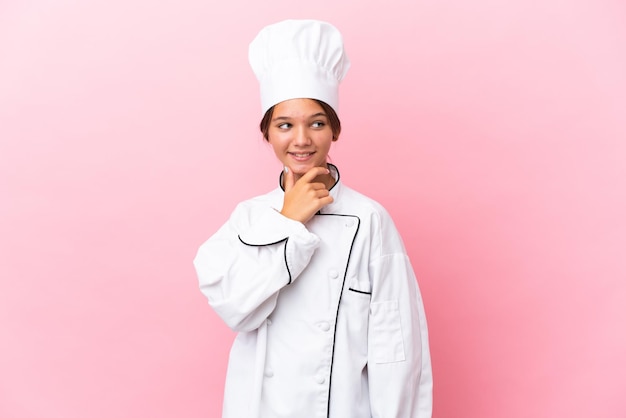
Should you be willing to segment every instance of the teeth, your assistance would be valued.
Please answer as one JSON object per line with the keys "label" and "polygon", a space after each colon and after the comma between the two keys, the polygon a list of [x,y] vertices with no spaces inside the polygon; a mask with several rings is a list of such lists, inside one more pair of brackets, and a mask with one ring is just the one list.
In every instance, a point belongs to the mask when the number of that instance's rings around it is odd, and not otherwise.
{"label": "teeth", "polygon": [[311,155],[311,153],[299,154],[295,153],[293,154],[297,157],[301,157],[299,158],[305,157]]}

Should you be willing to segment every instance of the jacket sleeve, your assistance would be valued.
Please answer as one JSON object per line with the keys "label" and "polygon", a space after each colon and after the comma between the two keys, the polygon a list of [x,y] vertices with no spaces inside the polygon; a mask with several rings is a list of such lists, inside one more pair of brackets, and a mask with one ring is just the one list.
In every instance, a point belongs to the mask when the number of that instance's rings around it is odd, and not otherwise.
{"label": "jacket sleeve", "polygon": [[289,284],[298,277],[307,265],[319,244],[319,238],[308,231],[302,223],[287,218],[271,207],[256,208],[253,212],[247,204],[240,204],[233,213],[228,222],[200,247],[194,261],[201,291],[208,299],[210,305],[229,327],[236,331],[250,331],[259,327],[275,308],[280,289]]}
{"label": "jacket sleeve", "polygon": [[372,283],[372,294],[368,334],[368,376],[371,408],[373,418],[432,418],[432,376],[427,327],[424,309],[420,293],[412,267],[402,245],[400,250],[394,253],[382,255],[370,262],[370,276]]}

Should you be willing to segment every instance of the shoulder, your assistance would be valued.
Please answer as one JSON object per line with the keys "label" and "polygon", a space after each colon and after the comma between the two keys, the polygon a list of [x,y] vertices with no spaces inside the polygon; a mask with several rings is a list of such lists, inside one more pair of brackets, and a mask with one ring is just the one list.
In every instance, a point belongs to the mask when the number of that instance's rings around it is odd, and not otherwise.
{"label": "shoulder", "polygon": [[231,221],[234,221],[239,224],[252,222],[254,218],[262,215],[266,209],[274,209],[279,210],[282,202],[282,192],[278,187],[270,192],[247,199],[237,204],[231,215]]}
{"label": "shoulder", "polygon": [[375,254],[381,256],[387,254],[400,253],[404,253],[405,249],[400,235],[391,216],[384,206],[377,201],[353,189],[343,185],[341,197],[341,210],[358,217],[360,222],[360,232],[361,236],[369,241]]}
{"label": "shoulder", "polygon": [[282,198],[282,191],[280,188],[276,188],[263,194],[252,197],[243,201],[238,204],[238,206],[247,207],[253,207],[257,205],[265,205],[270,204]]}
{"label": "shoulder", "polygon": [[372,217],[387,221],[391,221],[391,217],[382,204],[372,198],[365,195],[347,186],[342,185],[341,200],[342,205],[345,209],[355,213],[359,217],[369,218]]}

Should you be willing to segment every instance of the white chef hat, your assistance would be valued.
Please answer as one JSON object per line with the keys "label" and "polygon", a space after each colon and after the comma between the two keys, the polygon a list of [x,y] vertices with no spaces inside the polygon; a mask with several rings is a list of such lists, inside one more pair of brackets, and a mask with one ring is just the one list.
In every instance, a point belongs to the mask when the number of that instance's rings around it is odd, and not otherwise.
{"label": "white chef hat", "polygon": [[350,63],[344,50],[341,33],[329,23],[315,20],[286,20],[264,27],[249,46],[249,62],[260,84],[262,110],[264,114],[271,107],[283,101],[296,98],[309,98],[321,100],[329,105],[337,112],[338,106],[338,85],[348,71]]}

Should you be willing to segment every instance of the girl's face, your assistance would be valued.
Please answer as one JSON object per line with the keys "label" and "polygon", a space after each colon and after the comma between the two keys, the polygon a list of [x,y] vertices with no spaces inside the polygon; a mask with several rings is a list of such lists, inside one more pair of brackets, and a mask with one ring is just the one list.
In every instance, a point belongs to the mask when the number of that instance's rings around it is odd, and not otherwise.
{"label": "girl's face", "polygon": [[296,180],[312,168],[317,166],[326,167],[327,157],[333,138],[333,133],[326,114],[321,106],[312,99],[303,99],[299,98],[285,101],[275,105],[268,131],[268,140],[281,163],[293,172]]}

